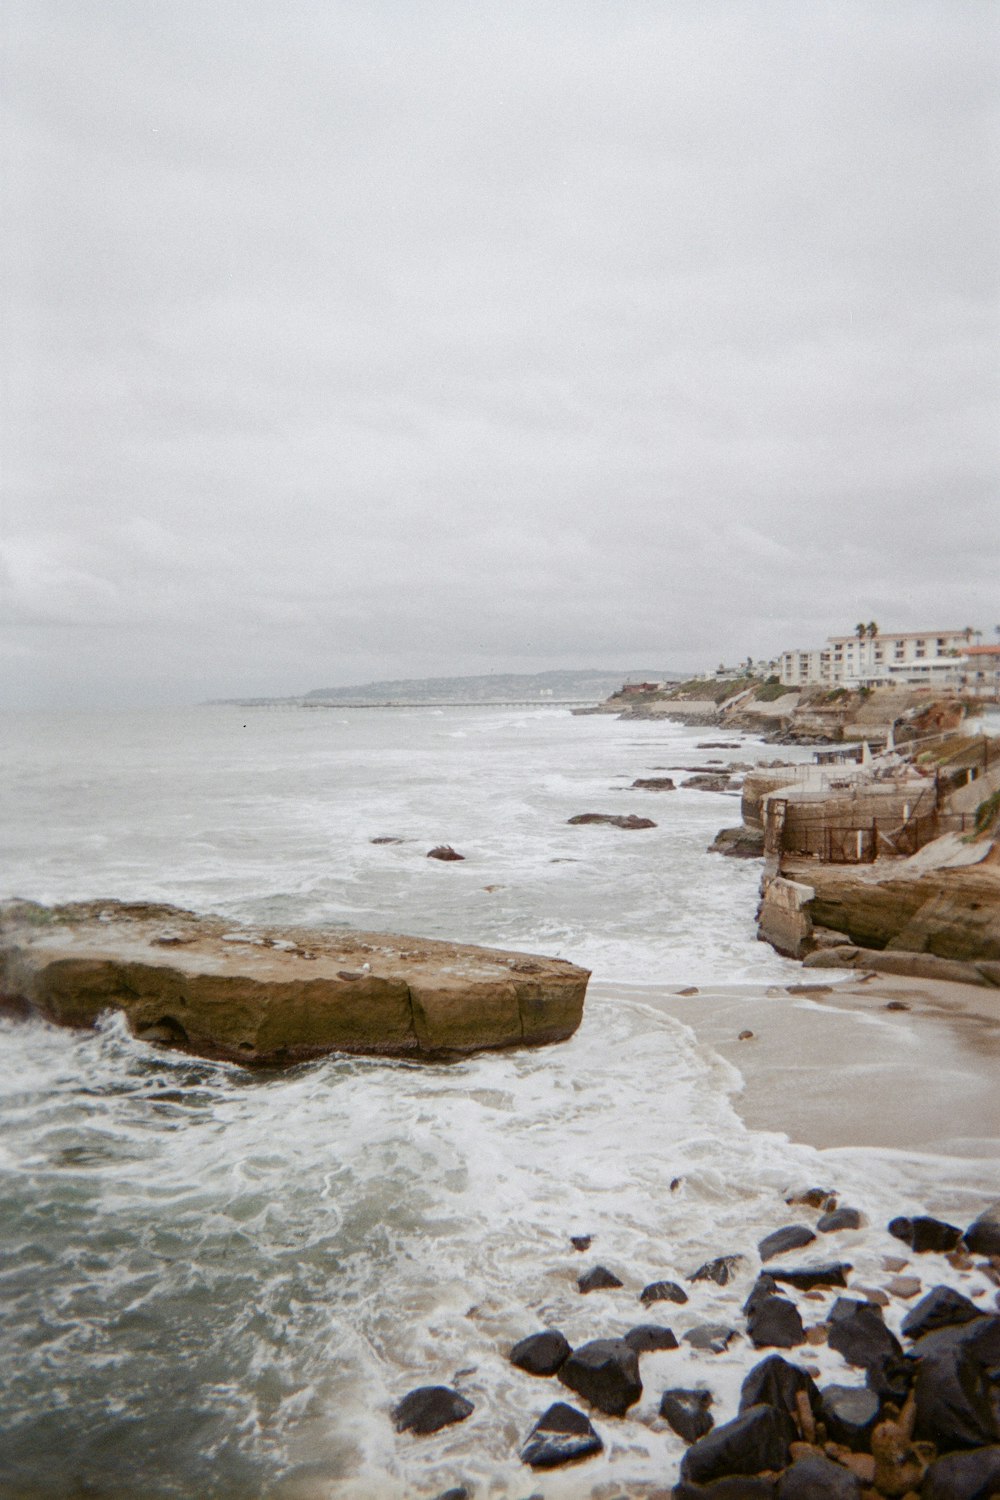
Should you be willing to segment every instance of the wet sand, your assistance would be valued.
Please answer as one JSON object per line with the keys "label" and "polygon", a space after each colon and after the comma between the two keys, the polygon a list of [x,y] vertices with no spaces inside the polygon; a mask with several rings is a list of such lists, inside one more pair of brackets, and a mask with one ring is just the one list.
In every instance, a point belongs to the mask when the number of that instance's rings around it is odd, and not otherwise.
{"label": "wet sand", "polygon": [[[788,986],[705,988],[685,997],[673,989],[636,986],[628,990],[691,1027],[700,1043],[710,1047],[741,1072],[744,1087],[732,1096],[732,1104],[751,1128],[785,1132],[791,1139],[823,1149],[842,1146],[880,1147],[994,1160],[1000,1157],[1000,989],[882,975],[831,982],[805,972]],[[614,986],[594,983],[593,990],[610,994]]]}

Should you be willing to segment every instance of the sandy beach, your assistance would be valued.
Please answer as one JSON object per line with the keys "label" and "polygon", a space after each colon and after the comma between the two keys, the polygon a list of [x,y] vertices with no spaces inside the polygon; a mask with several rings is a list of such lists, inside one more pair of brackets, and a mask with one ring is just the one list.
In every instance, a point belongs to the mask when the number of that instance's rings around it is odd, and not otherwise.
{"label": "sandy beach", "polygon": [[[844,1146],[881,1147],[986,1159],[1000,1155],[1000,989],[883,975],[832,982],[804,975],[789,986],[703,988],[691,995],[649,986],[643,997],[692,1029],[700,1042],[711,1047],[741,1072],[743,1085],[731,1102],[750,1127],[786,1132],[792,1139],[822,1149]],[[615,987],[592,981],[592,992],[610,994]]]}

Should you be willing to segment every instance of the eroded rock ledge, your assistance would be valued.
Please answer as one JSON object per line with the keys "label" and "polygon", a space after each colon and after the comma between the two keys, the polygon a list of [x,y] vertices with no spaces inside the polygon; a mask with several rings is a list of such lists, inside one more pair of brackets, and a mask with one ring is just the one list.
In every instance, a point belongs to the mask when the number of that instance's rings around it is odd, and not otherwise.
{"label": "eroded rock ledge", "polygon": [[556,1042],[570,1037],[580,1023],[589,972],[563,960],[424,939],[365,932],[240,927],[221,917],[200,916],[173,906],[94,901],[48,907],[17,899],[0,904],[0,1002],[7,1009],[72,1026],[92,1026],[107,1009],[121,1009],[136,1037],[254,1066],[309,1060],[333,1051],[421,1059],[453,1058],[481,1050]]}

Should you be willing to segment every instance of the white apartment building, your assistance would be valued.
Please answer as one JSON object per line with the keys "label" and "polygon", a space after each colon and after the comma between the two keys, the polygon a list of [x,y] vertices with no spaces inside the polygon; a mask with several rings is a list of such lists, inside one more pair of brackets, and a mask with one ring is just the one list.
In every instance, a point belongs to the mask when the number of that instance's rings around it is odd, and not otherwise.
{"label": "white apartment building", "polygon": [[779,675],[782,684],[789,686],[821,685],[855,687],[862,685],[960,685],[971,631],[927,631],[915,632],[879,632],[872,636],[853,634],[829,638],[826,648],[816,651],[785,651],[780,656]]}

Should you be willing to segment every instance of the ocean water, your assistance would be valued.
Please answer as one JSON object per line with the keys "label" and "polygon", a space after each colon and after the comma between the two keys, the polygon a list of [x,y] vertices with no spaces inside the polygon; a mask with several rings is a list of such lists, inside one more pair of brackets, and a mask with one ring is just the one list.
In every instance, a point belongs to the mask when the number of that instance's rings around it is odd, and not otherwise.
{"label": "ocean water", "polygon": [[[640,1321],[668,1321],[676,1332],[735,1315],[747,1287],[694,1283],[687,1306],[643,1310],[637,1294],[652,1279],[683,1279],[711,1255],[752,1249],[759,1237],[786,1220],[785,1192],[829,1182],[877,1222],[918,1205],[970,1219],[1000,1188],[996,1167],[981,1160],[857,1149],[822,1152],[743,1124],[735,1106],[740,1075],[657,1005],[658,990],[737,984],[747,995],[797,980],[800,970],[754,940],[757,865],[705,854],[714,832],[740,818],[737,798],[691,791],[655,794],[627,790],[635,776],[776,753],[744,737],[741,751],[697,750],[715,732],[543,710],[310,710],[210,707],[178,713],[9,717],[2,720],[2,893],[49,901],[98,897],[163,900],[256,921],[377,928],[552,953],[592,967],[597,984],[578,1035],[562,1046],[433,1066],[339,1057],[273,1074],[202,1062],[134,1041],[115,1016],[89,1034],[12,1021],[0,1022],[0,1300],[5,1311],[0,1340],[0,1496],[273,1497],[289,1500],[431,1497],[462,1483],[477,1497],[643,1496],[672,1483],[684,1447],[656,1414],[663,1387],[709,1381],[724,1420],[754,1355],[743,1340],[717,1358],[686,1349],[643,1357],[644,1398],[625,1421],[596,1417],[606,1452],[578,1469],[533,1476],[516,1456],[535,1419],[565,1392],[509,1366],[509,1345],[543,1326],[560,1326],[572,1342],[622,1333]],[[395,1434],[389,1412],[409,1388],[453,1383],[476,1405],[471,1419],[427,1439]],[[584,811],[639,812],[659,825],[645,832],[567,825]],[[623,1279],[623,1290],[579,1296],[575,1278],[599,1259]],[[858,1235],[852,1251],[859,1274],[879,1268],[879,1237]],[[447,841],[467,857],[461,864],[427,860],[427,850]],[[577,1233],[595,1237],[583,1256],[569,1245]]]}

